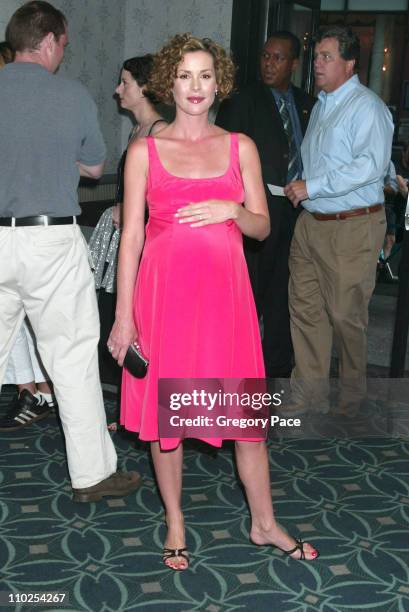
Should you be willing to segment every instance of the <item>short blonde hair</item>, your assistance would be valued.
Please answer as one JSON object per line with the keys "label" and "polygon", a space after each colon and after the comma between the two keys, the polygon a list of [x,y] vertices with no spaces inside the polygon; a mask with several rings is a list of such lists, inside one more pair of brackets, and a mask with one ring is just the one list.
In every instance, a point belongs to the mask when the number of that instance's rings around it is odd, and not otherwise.
{"label": "short blonde hair", "polygon": [[153,68],[147,87],[158,99],[166,104],[174,104],[172,92],[178,67],[186,53],[198,51],[208,52],[213,58],[219,100],[223,100],[231,93],[234,83],[235,67],[229,55],[222,46],[207,38],[198,38],[189,33],[175,35],[155,56]]}

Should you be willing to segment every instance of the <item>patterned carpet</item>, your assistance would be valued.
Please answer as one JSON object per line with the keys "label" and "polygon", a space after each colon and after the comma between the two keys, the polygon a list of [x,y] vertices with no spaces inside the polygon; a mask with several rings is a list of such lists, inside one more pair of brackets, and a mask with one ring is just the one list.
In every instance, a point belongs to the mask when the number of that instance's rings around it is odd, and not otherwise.
{"label": "patterned carpet", "polygon": [[[178,573],[167,570],[161,563],[161,548],[165,534],[162,509],[158,499],[147,449],[124,433],[113,434],[122,467],[142,472],[145,484],[132,496],[89,504],[72,503],[63,444],[56,418],[52,417],[20,431],[0,435],[0,528],[1,602],[5,610],[49,610],[114,612],[132,610],[167,612],[267,611],[288,612],[345,612],[356,609],[395,612],[409,611],[409,443],[405,438],[271,440],[269,444],[273,494],[277,516],[290,532],[313,542],[320,550],[320,557],[313,563],[295,562],[276,550],[251,545],[248,540],[249,517],[247,507],[235,474],[231,445],[217,451],[190,443],[185,458],[184,508],[188,530],[188,544],[192,557],[191,570]],[[63,606],[4,604],[6,593],[40,592],[67,592]],[[0,397],[0,412],[4,411],[13,394],[6,386]],[[113,400],[106,400],[107,412],[113,414]]]}

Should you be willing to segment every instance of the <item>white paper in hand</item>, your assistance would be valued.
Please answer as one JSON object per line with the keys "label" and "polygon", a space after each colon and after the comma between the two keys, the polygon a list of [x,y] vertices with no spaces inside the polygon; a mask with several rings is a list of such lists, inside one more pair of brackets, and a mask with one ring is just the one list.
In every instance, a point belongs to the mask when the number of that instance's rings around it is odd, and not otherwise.
{"label": "white paper in hand", "polygon": [[275,185],[269,184],[267,184],[267,186],[269,190],[272,195],[277,196],[285,197],[284,191],[283,187]]}

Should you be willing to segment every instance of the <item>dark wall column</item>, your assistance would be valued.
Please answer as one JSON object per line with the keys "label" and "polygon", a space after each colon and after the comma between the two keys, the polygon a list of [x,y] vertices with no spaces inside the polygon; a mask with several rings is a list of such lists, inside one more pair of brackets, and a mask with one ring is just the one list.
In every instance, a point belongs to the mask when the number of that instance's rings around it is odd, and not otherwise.
{"label": "dark wall column", "polygon": [[[289,0],[233,0],[231,43],[231,48],[234,60],[238,68],[237,83],[238,89],[258,78],[258,66],[261,50],[265,41],[274,30],[283,29],[290,29],[294,3]],[[311,9],[311,22],[310,35],[314,33],[319,20],[320,0],[299,0],[299,4]],[[312,79],[312,48],[310,44],[307,56],[304,78],[304,88],[310,92],[313,86]]]}
{"label": "dark wall column", "polygon": [[269,11],[269,0],[233,0],[232,28],[231,37],[231,48],[234,60],[238,68],[237,80],[236,80],[238,88],[257,79],[258,73],[258,59],[267,34],[267,23]]}

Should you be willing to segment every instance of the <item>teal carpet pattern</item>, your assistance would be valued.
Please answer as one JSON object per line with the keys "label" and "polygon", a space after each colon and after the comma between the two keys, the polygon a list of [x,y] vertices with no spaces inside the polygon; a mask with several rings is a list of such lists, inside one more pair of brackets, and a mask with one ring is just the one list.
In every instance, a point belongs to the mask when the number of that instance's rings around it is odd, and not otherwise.
{"label": "teal carpet pattern", "polygon": [[[291,533],[315,544],[321,555],[314,563],[296,562],[273,548],[254,546],[248,542],[249,514],[236,474],[230,444],[219,451],[193,443],[186,444],[184,479],[184,506],[191,566],[186,572],[171,572],[161,563],[161,550],[165,535],[163,512],[156,490],[148,449],[126,433],[113,433],[121,468],[142,472],[145,484],[131,496],[88,504],[72,503],[62,438],[56,417],[50,417],[18,432],[0,434],[0,590],[3,603],[6,593],[67,592],[63,606],[3,605],[0,610],[51,610],[110,612],[139,610],[149,612],[228,612],[232,611],[283,612],[348,612],[359,609],[380,612],[408,612],[409,608],[409,442],[399,438],[271,440],[269,446],[273,496],[278,519]],[[13,394],[6,386],[0,397],[0,412],[5,410]],[[106,400],[108,414],[114,413],[113,400]]]}

